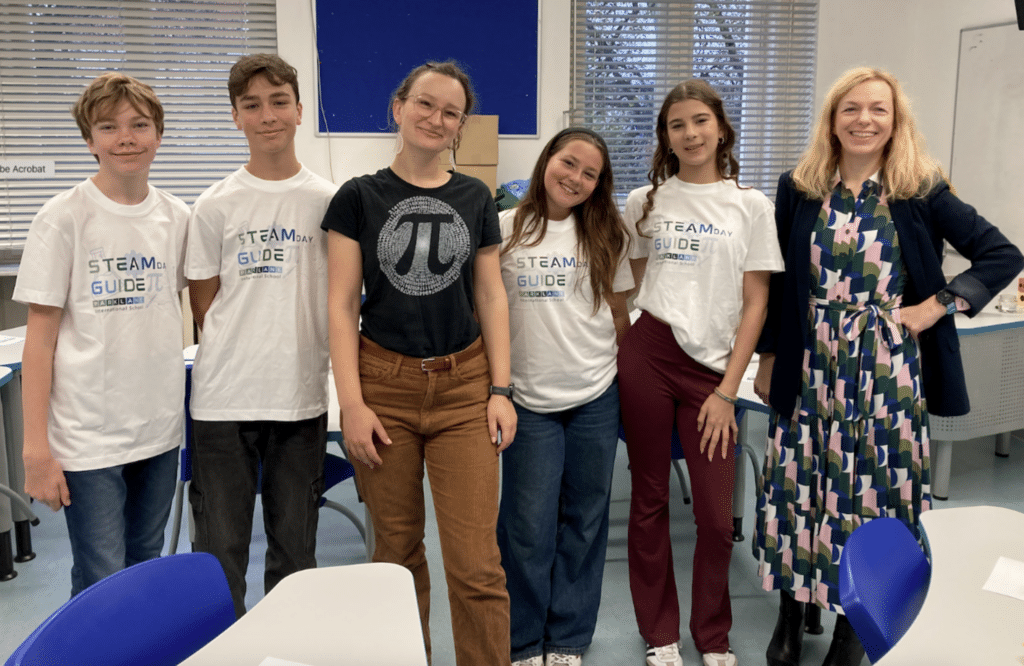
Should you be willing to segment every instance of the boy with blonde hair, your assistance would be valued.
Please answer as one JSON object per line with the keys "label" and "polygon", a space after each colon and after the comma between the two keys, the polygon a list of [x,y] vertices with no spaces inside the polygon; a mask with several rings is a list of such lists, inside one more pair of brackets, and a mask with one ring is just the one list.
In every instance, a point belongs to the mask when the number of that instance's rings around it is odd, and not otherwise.
{"label": "boy with blonde hair", "polygon": [[98,163],[97,174],[46,202],[31,224],[13,296],[29,308],[22,371],[26,492],[55,511],[63,506],[72,548],[72,596],[119,569],[160,555],[175,484],[178,448],[183,438],[184,378],[180,292],[184,287],[183,260],[189,208],[182,201],[148,184],[149,170],[163,134],[163,108],[151,87],[121,73],[105,73],[91,82],[71,110],[84,139]]}

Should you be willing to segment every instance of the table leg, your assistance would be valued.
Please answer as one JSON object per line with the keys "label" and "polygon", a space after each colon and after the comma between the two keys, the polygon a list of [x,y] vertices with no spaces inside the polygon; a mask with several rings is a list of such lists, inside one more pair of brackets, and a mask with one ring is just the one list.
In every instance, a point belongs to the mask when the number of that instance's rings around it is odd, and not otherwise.
{"label": "table leg", "polygon": [[[8,581],[17,575],[13,565],[13,556],[11,544],[11,530],[13,526],[12,513],[12,501],[5,493],[0,493],[0,581]],[[8,467],[8,460],[6,440],[3,436],[3,425],[0,421],[0,446],[4,446],[0,453],[0,486],[7,490],[9,480]]]}
{"label": "table leg", "polygon": [[0,582],[6,582],[16,577],[17,573],[13,565],[11,538],[10,530],[0,533]]}
{"label": "table leg", "polygon": [[743,526],[743,519],[745,511],[744,504],[744,494],[746,479],[746,475],[744,463],[744,450],[748,437],[747,429],[750,422],[749,410],[744,409],[740,411],[736,444],[739,452],[735,457],[735,477],[733,495],[733,542],[740,542],[744,541]]}
{"label": "table leg", "polygon": [[32,549],[31,532],[31,524],[29,520],[15,521],[14,529],[16,553],[14,558],[16,562],[21,563],[31,561],[36,555]]}
{"label": "table leg", "polygon": [[[734,542],[742,542],[744,538],[742,523],[744,515],[745,462],[745,457],[742,452],[738,455],[734,456],[735,462],[735,478],[733,496],[733,536],[732,538]],[[741,424],[740,432],[743,432]]]}
{"label": "table leg", "polygon": [[1004,458],[1008,458],[1010,454],[1010,442],[1012,433],[1007,432],[995,435],[995,455]]}
{"label": "table leg", "polygon": [[375,534],[369,508],[364,504],[364,524],[366,531],[365,543],[367,556],[367,562],[372,562],[375,549]]}
{"label": "table leg", "polygon": [[[22,497],[26,504],[32,500],[24,491],[25,478],[23,464],[21,458],[23,439],[21,376],[20,370],[16,370],[10,381],[0,389],[0,401],[3,407],[3,423],[7,444],[9,486]],[[12,515],[16,529],[15,533],[17,550],[15,561],[25,562],[35,558],[31,543],[30,521],[35,517],[16,504],[12,508]]]}
{"label": "table leg", "polygon": [[931,490],[933,499],[942,500],[947,500],[949,496],[949,485],[951,470],[952,441],[943,440],[931,440]]}

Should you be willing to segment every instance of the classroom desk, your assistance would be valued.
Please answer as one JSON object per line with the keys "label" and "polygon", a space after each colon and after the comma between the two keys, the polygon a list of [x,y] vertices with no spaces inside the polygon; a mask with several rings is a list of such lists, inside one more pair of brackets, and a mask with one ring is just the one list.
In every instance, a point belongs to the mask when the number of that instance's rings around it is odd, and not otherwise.
{"label": "classroom desk", "polygon": [[[4,444],[4,449],[0,454],[0,581],[9,581],[18,575],[13,566],[13,555],[11,533],[14,524],[12,517],[12,500],[17,501],[22,498],[11,489],[2,420],[0,422],[0,444]],[[4,386],[10,382],[13,372],[10,368],[2,367],[0,371],[0,386]]]}
{"label": "classroom desk", "polygon": [[1024,663],[1024,601],[982,589],[1000,555],[1024,562],[1024,514],[1000,507],[979,506],[926,511],[920,519],[931,556],[932,568],[929,590],[922,609],[906,634],[879,662],[877,666],[963,666],[967,665],[1018,666]]}
{"label": "classroom desk", "polygon": [[[753,429],[754,419],[766,420],[770,408],[758,398],[754,392],[753,381],[759,366],[759,356],[755,354],[744,373],[738,391],[738,406],[747,410],[739,425],[739,441],[746,455],[751,461],[754,472],[754,491],[755,503],[763,488],[763,465],[766,448],[766,438],[762,435],[755,440],[751,439],[751,431],[761,434],[761,429]],[[741,542],[743,533],[742,522],[744,515],[744,500],[743,496],[746,479],[744,455],[736,457],[736,465],[733,502],[734,540]]]}
{"label": "classroom desk", "polygon": [[935,499],[948,499],[952,442],[996,435],[996,456],[1008,456],[1011,431],[1024,428],[1024,314],[1007,314],[996,310],[992,303],[972,319],[958,313],[956,321],[971,408],[970,414],[957,417],[930,416],[932,495]]}
{"label": "classroom desk", "polygon": [[227,630],[184,662],[182,666],[258,666],[269,657],[311,666],[426,666],[427,662],[412,574],[399,564],[369,563],[304,570],[285,577],[273,590]]}
{"label": "classroom desk", "polygon": [[0,388],[0,402],[3,408],[3,447],[8,476],[6,485],[21,498],[21,502],[15,501],[8,511],[14,522],[14,529],[17,553],[14,557],[15,562],[27,562],[35,557],[31,544],[30,524],[37,524],[38,520],[28,505],[30,498],[24,491],[24,471],[21,455],[23,436],[21,384],[21,363],[24,344],[25,326],[0,331],[0,365],[13,371],[10,380]]}

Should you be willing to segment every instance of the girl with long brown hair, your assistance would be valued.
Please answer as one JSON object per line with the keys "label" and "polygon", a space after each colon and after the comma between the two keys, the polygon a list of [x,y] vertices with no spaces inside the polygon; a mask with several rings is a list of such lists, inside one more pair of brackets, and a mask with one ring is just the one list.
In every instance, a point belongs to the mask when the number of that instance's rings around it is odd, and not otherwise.
{"label": "girl with long brown hair", "polygon": [[741,377],[752,355],[766,314],[769,274],[783,268],[769,201],[760,191],[738,186],[738,163],[731,154],[736,138],[718,94],[705,82],[694,78],[675,87],[665,99],[656,124],[657,143],[649,185],[630,192],[624,214],[636,236],[630,260],[640,289],[635,303],[643,311],[623,340],[618,357],[621,403],[632,476],[632,492],[628,539],[630,584],[639,630],[648,645],[648,666],[683,666],[678,647],[680,618],[669,532],[668,504],[672,430],[678,431],[693,488],[693,504],[698,536],[694,555],[690,631],[705,666],[735,666],[737,657],[728,649],[731,624],[728,573],[732,544],[732,499],[736,426],[734,407]]}
{"label": "girl with long brown hair", "polygon": [[502,498],[497,529],[511,605],[511,656],[515,666],[541,666],[545,653],[547,666],[578,666],[596,628],[608,531],[609,496],[619,430],[619,403],[616,370],[616,344],[629,325],[624,293],[634,286],[626,258],[629,236],[613,199],[613,181],[607,146],[601,136],[584,128],[569,128],[558,133],[544,148],[534,170],[528,192],[519,206],[500,215],[503,239],[501,267],[510,306],[512,375],[518,421],[516,444],[503,454]]}

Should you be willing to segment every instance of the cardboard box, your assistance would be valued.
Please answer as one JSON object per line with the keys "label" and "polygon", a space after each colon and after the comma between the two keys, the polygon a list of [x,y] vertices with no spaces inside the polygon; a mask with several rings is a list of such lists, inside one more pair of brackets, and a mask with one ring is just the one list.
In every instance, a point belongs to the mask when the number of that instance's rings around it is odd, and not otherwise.
{"label": "cardboard box", "polygon": [[[498,115],[471,115],[462,130],[462,137],[456,155],[456,164],[479,165],[498,165]],[[446,156],[444,161],[448,161]]]}
{"label": "cardboard box", "polygon": [[456,171],[479,179],[488,185],[493,196],[497,190],[497,166],[483,165],[465,165],[459,164]]}

